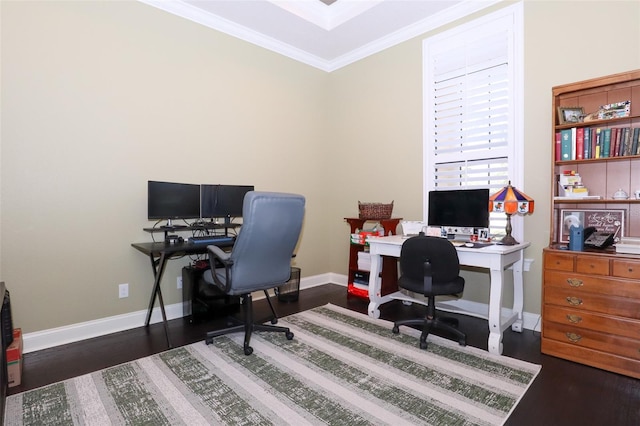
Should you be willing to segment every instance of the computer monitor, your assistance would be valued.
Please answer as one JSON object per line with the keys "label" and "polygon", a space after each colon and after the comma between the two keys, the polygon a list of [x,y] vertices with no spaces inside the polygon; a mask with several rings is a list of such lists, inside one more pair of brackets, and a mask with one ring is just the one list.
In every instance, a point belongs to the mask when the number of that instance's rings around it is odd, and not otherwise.
{"label": "computer monitor", "polygon": [[442,190],[430,191],[428,195],[428,226],[435,226],[453,228],[489,228],[489,213],[488,209],[489,199],[489,189],[462,189],[460,190]]}
{"label": "computer monitor", "polygon": [[167,226],[173,226],[172,220],[177,219],[192,219],[200,217],[200,185],[194,184],[177,183],[156,181],[148,181],[148,220],[167,220]]}
{"label": "computer monitor", "polygon": [[253,185],[211,185],[205,184],[201,186],[201,218],[224,218],[226,223],[229,223],[233,217],[241,217],[242,213],[244,197],[247,192],[255,190]]}

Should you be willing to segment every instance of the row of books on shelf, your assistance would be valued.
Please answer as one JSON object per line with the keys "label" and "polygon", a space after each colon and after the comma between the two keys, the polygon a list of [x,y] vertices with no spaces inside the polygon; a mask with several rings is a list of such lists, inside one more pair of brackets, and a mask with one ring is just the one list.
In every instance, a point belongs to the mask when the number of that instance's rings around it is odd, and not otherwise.
{"label": "row of books on shelf", "polygon": [[556,132],[555,157],[557,161],[578,160],[625,156],[636,155],[640,155],[640,127],[614,128],[610,128],[574,127]]}

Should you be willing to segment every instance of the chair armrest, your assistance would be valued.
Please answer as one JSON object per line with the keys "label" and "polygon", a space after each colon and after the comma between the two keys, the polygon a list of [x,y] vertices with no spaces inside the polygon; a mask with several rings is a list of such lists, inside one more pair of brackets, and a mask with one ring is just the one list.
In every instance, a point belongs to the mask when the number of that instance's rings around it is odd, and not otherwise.
{"label": "chair armrest", "polygon": [[[219,247],[214,245],[209,245],[207,248],[209,252],[210,269],[212,278],[215,284],[226,292],[228,293],[231,287],[231,267],[233,262],[230,258],[231,254],[230,252],[226,252]],[[216,270],[216,259],[224,266],[225,274],[225,283],[222,282],[217,275]]]}
{"label": "chair armrest", "polygon": [[222,263],[226,264],[226,263],[229,259],[231,255],[231,253],[223,250],[219,247],[214,245],[210,245],[206,247],[212,255],[219,259]]}

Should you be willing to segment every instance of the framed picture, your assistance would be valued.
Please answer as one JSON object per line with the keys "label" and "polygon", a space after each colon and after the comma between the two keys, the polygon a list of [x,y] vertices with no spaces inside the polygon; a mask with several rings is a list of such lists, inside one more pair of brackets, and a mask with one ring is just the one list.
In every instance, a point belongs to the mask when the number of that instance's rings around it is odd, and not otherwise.
{"label": "framed picture", "polygon": [[608,119],[628,117],[630,114],[630,101],[625,101],[623,102],[618,102],[602,106],[598,112],[598,119]]}
{"label": "framed picture", "polygon": [[621,209],[600,210],[578,209],[568,209],[560,211],[559,235],[559,242],[569,243],[569,231],[571,226],[582,226],[583,228],[594,227],[599,231],[604,232],[614,233],[616,240],[623,237],[625,210]]}
{"label": "framed picture", "polygon": [[577,123],[581,122],[582,118],[584,115],[584,111],[582,107],[558,107],[558,112],[559,124]]}
{"label": "framed picture", "polygon": [[480,228],[478,231],[478,240],[481,241],[489,241],[489,228]]}

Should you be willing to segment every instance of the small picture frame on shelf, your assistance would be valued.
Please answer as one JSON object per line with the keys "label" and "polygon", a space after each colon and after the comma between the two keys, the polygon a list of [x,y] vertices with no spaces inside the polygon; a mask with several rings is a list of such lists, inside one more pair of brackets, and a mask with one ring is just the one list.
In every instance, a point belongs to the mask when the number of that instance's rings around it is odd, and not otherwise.
{"label": "small picture frame on shelf", "polygon": [[631,102],[627,100],[628,101],[618,102],[602,106],[598,112],[598,119],[609,119],[629,117],[630,113],[630,106]]}
{"label": "small picture frame on shelf", "polygon": [[584,109],[581,107],[558,107],[558,116],[559,124],[577,123],[581,122],[584,116]]}
{"label": "small picture frame on shelf", "polygon": [[560,211],[559,234],[559,242],[565,243],[569,243],[569,235],[571,226],[582,226],[583,228],[595,227],[597,231],[602,232],[614,233],[616,238],[623,237],[625,210],[621,209],[596,210],[592,209],[564,209]]}

